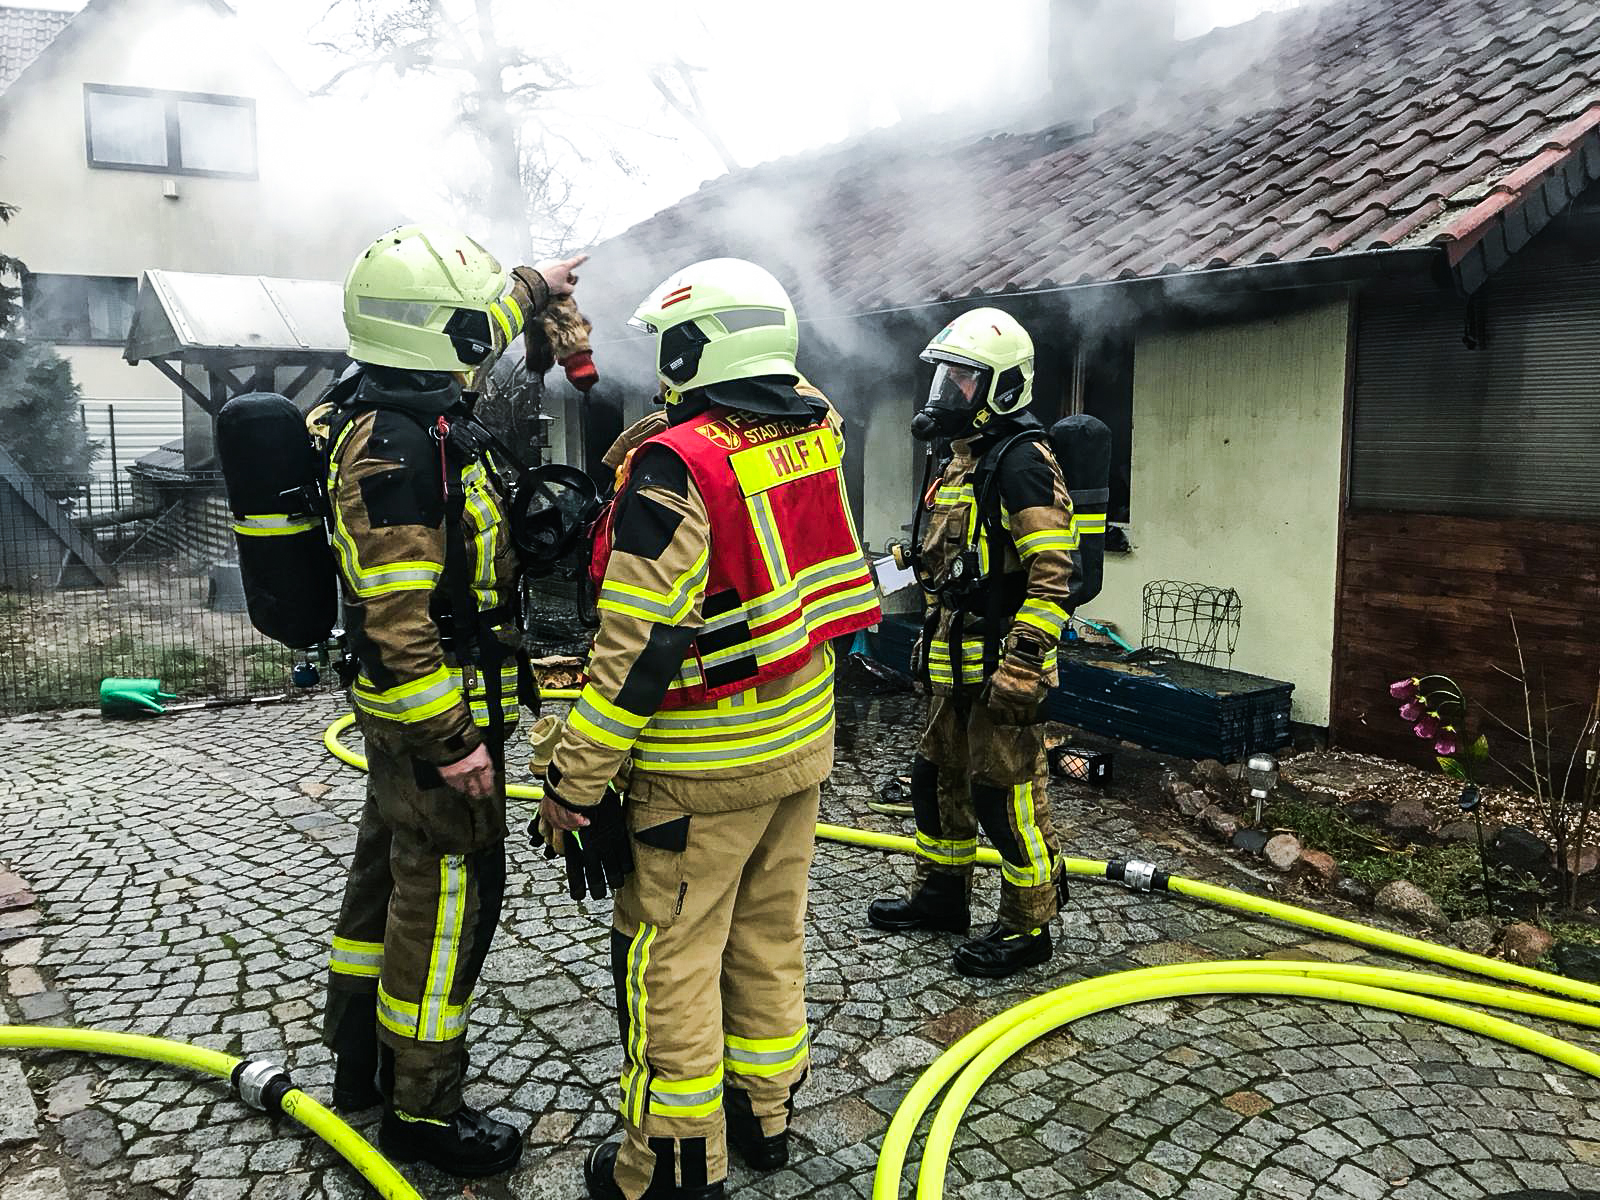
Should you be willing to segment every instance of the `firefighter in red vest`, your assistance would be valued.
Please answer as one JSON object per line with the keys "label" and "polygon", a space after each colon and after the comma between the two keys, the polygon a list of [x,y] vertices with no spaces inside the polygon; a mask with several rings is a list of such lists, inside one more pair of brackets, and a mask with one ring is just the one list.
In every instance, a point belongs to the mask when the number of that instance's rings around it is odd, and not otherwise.
{"label": "firefighter in red vest", "polygon": [[540,816],[545,838],[565,854],[574,897],[615,891],[611,953],[624,1052],[621,1086],[625,1136],[592,1149],[584,1165],[589,1195],[610,1200],[722,1197],[728,1144],[753,1168],[771,1170],[786,1164],[792,1096],[807,1073],[809,1037],[804,1000],[803,926],[819,789],[834,761],[833,639],[878,620],[876,592],[850,517],[841,467],[843,440],[838,415],[796,370],[797,318],[785,290],[766,270],[743,260],[717,259],[689,266],[656,289],[633,319],[654,336],[668,424],[632,452],[595,550],[599,624],[587,680],[550,761]]}

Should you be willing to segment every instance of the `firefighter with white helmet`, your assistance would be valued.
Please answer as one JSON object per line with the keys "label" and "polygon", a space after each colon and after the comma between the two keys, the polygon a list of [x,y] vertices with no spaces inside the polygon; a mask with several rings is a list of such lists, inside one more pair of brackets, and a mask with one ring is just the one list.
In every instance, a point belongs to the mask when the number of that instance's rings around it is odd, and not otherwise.
{"label": "firefighter with white helmet", "polygon": [[635,322],[653,335],[667,423],[622,452],[618,496],[597,540],[594,569],[600,624],[584,687],[549,761],[539,834],[565,853],[573,895],[615,893],[611,953],[623,1042],[622,1107],[624,1138],[592,1149],[583,1168],[591,1197],[702,1200],[723,1195],[728,1144],[758,1170],[785,1164],[793,1093],[807,1074],[809,1037],[804,998],[803,921],[820,785],[834,761],[834,666],[829,642],[879,618],[875,589],[849,515],[840,465],[843,443],[839,416],[796,369],[797,320],[785,290],[767,271],[747,261],[720,259],[693,264],[662,283],[638,309]]}
{"label": "firefighter with white helmet", "polygon": [[384,233],[357,259],[346,281],[344,314],[353,368],[330,390],[326,482],[331,534],[344,592],[346,634],[358,669],[350,692],[371,765],[368,793],[333,941],[324,1040],[337,1054],[334,1103],[347,1111],[384,1103],[379,1145],[393,1159],[428,1162],[455,1175],[478,1176],[509,1170],[521,1155],[521,1134],[511,1126],[464,1104],[465,1032],[474,988],[498,921],[505,880],[506,804],[503,745],[524,701],[538,703],[518,665],[520,638],[514,597],[519,563],[508,525],[510,465],[470,416],[474,382],[552,301],[572,291],[581,259],[507,272],[483,246],[456,230],[414,224]]}
{"label": "firefighter with white helmet", "polygon": [[887,931],[934,930],[967,933],[970,923],[969,902],[980,827],[1003,857],[999,921],[990,931],[957,946],[953,965],[963,974],[1000,978],[1051,956],[1050,922],[1057,913],[1063,878],[1059,847],[1050,816],[1040,705],[1056,674],[1056,652],[1067,616],[1077,544],[1068,489],[1031,405],[1034,350],[1030,336],[1013,317],[995,308],[979,308],[960,315],[936,335],[920,356],[935,367],[928,397],[911,424],[914,437],[947,448],[937,485],[921,498],[917,524],[926,526],[913,560],[930,602],[914,665],[932,693],[927,725],[912,766],[911,797],[917,826],[915,875],[908,897],[876,899],[869,908],[869,923]]}

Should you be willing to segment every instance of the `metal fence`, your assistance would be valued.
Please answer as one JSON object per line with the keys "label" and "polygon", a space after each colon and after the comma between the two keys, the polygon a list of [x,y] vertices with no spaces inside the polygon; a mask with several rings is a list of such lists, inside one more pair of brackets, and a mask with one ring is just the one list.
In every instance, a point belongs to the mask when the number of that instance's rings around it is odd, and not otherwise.
{"label": "metal fence", "polygon": [[239,584],[230,523],[220,475],[134,467],[117,478],[74,479],[0,471],[0,713],[94,704],[104,677],[156,678],[183,699],[226,699],[283,694],[294,655],[258,634],[249,622]]}

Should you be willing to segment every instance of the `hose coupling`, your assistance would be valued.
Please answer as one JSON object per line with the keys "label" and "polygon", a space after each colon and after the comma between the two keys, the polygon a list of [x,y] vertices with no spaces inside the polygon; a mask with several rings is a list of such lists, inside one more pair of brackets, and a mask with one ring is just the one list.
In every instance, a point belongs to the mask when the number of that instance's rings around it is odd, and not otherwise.
{"label": "hose coupling", "polygon": [[264,1060],[241,1062],[234,1070],[231,1082],[236,1092],[247,1105],[257,1110],[275,1115],[282,1113],[282,1100],[294,1087],[286,1070],[274,1063]]}
{"label": "hose coupling", "polygon": [[1127,860],[1122,865],[1122,881],[1127,888],[1134,891],[1151,891],[1159,869],[1154,864],[1140,860]]}

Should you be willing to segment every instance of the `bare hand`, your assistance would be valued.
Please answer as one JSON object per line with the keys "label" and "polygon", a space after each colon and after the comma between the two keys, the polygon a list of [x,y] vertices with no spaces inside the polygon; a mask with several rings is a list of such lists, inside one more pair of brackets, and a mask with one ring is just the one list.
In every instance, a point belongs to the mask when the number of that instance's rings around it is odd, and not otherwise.
{"label": "bare hand", "polygon": [[581,254],[572,258],[551,264],[540,265],[537,269],[544,279],[548,287],[550,296],[554,298],[572,294],[578,281],[576,269],[588,260],[588,254]]}
{"label": "bare hand", "polygon": [[486,748],[481,744],[466,757],[452,764],[442,765],[437,768],[445,783],[451,788],[471,798],[484,799],[492,797],[494,790],[495,771],[493,762]]}

